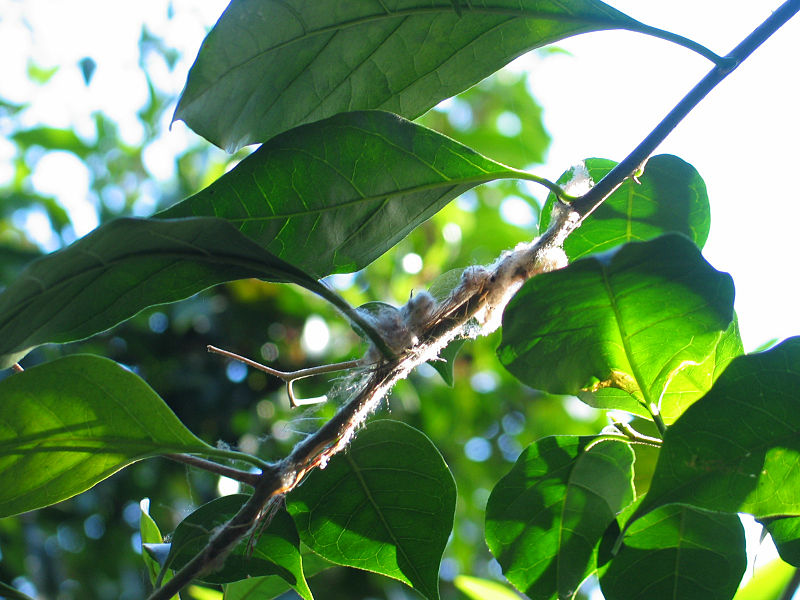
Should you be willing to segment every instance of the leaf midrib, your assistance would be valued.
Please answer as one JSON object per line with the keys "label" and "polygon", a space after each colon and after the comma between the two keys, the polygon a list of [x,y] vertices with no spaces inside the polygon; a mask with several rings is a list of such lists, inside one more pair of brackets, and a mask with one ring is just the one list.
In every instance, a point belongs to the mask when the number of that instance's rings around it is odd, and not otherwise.
{"label": "leaf midrib", "polygon": [[396,536],[392,528],[386,520],[382,510],[373,497],[367,484],[362,475],[360,467],[350,454],[345,454],[347,459],[362,488],[367,499],[377,515],[396,547],[403,556],[414,572],[419,583],[425,585],[426,591],[430,593],[424,578],[418,570],[415,563],[407,553],[404,547]]}
{"label": "leaf midrib", "polygon": [[[631,358],[633,354],[629,338],[614,291],[612,289],[609,271],[604,267],[600,267],[601,275],[603,284],[609,301],[609,305],[614,314],[616,325],[625,354],[625,358],[631,371],[631,374],[636,382],[640,393],[646,403],[645,407],[649,412],[650,398],[649,390],[642,385],[643,379],[641,374]],[[641,404],[643,400],[637,399]]]}

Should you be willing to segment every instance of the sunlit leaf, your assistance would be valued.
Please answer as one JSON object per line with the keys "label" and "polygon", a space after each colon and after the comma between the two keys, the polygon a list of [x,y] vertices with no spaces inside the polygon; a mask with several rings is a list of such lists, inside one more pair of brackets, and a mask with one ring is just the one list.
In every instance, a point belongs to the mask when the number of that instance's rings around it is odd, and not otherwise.
{"label": "sunlit leaf", "polygon": [[81,339],[105,330],[130,317],[149,306],[183,299],[213,285],[239,278],[258,277],[274,281],[292,281],[313,289],[318,285],[315,280],[253,243],[224,220],[210,218],[173,220],[118,219],[100,227],[67,248],[36,260],[0,295],[0,367],[8,367],[34,347],[47,342],[66,342]]}
{"label": "sunlit leaf", "polygon": [[[293,521],[285,511],[279,510],[268,516],[264,528],[243,539],[229,552],[223,565],[202,575],[201,579],[210,583],[223,583],[268,575],[278,575],[300,594],[306,600],[313,598],[305,580],[299,546],[299,539]],[[205,547],[216,529],[232,518],[249,498],[247,494],[233,494],[216,499],[198,508],[178,525],[171,539],[172,547],[167,562],[170,568],[177,571]]]}
{"label": "sunlit leaf", "polygon": [[[702,249],[708,236],[710,225],[710,209],[705,183],[693,166],[673,155],[658,155],[649,159],[642,175],[637,178],[639,182],[629,179],[613,192],[565,242],[564,248],[571,261],[590,254],[608,250],[629,241],[645,241],[669,232],[682,233]],[[583,161],[594,182],[599,182],[616,164],[613,160],[590,158]],[[540,229],[544,231],[550,222],[555,198],[551,193],[541,213]],[[569,169],[557,182],[564,185],[571,177],[573,170]]]}
{"label": "sunlit leaf", "polygon": [[0,381],[0,516],[12,515],[56,503],[84,491],[132,462],[162,453],[205,452],[209,447],[187,430],[163,401],[142,379],[108,359],[85,355],[74,355],[35,367]]}
{"label": "sunlit leaf", "polygon": [[369,264],[460,194],[481,183],[500,178],[517,177],[515,170],[490,160],[436,132],[379,110],[344,114],[291,131],[269,141],[209,187],[158,215],[163,217],[214,216],[225,218],[256,242],[283,259],[319,278],[335,272],[355,271]]}
{"label": "sunlit leaf", "polygon": [[463,575],[457,575],[453,582],[456,588],[471,600],[519,600],[519,595],[509,587],[496,581]]}
{"label": "sunlit leaf", "polygon": [[661,397],[667,384],[684,381],[676,378],[679,371],[693,364],[704,364],[712,371],[716,363],[708,358],[717,351],[722,337],[733,319],[733,285],[729,275],[716,271],[704,260],[696,246],[683,236],[670,234],[648,242],[632,242],[610,252],[581,259],[561,270],[537,276],[527,282],[506,309],[503,320],[503,340],[498,352],[501,362],[524,383],[553,393],[574,394],[600,391],[611,386],[627,393],[618,398],[619,405],[612,404],[614,397],[604,398],[607,407],[625,410],[647,416],[646,406],[657,406],[667,421],[677,417],[684,401],[680,394]]}
{"label": "sunlit leaf", "polygon": [[544,438],[526,449],[508,474],[498,482],[489,499],[486,509],[486,537],[489,548],[503,568],[504,575],[521,591],[534,600],[547,600],[571,597],[582,581],[594,570],[597,547],[606,529],[616,516],[634,497],[632,478],[633,453],[627,444],[615,442],[602,442],[587,448],[594,438],[588,437],[557,436]]}
{"label": "sunlit leaf", "polygon": [[787,518],[766,519],[763,523],[773,540],[783,561],[800,568],[800,517],[785,517]]}
{"label": "sunlit leaf", "polygon": [[453,478],[441,455],[426,436],[417,430],[400,422],[384,420],[372,422],[360,432],[346,453],[335,457],[325,469],[311,474],[306,482],[287,497],[287,508],[297,524],[301,539],[315,552],[334,563],[380,573],[408,584],[430,600],[439,600],[438,575],[441,558],[453,525],[456,495]]}
{"label": "sunlit leaf", "polygon": [[662,505],[679,502],[702,508],[727,512],[746,512],[758,517],[800,515],[800,338],[792,338],[765,352],[738,357],[728,367],[705,396],[690,407],[667,431],[649,491],[637,513],[638,518]]}
{"label": "sunlit leaf", "polygon": [[[704,361],[697,363],[687,363],[674,373],[661,399],[662,416],[667,423],[673,422],[693,403],[706,393],[732,360],[744,352],[737,321],[735,316],[729,327],[717,341],[715,348]],[[635,414],[647,416],[640,405],[626,392],[620,389],[609,387],[591,392],[579,392],[577,396],[591,406],[603,409],[623,409]]]}
{"label": "sunlit leaf", "polygon": [[758,568],[752,578],[738,590],[733,600],[779,600],[791,581],[793,576],[796,572],[796,568],[780,560],[780,558]]}
{"label": "sunlit leaf", "polygon": [[525,52],[569,36],[590,31],[620,28],[634,29],[641,24],[597,0],[576,0],[567,5],[551,0],[497,0],[464,4],[455,12],[452,0],[433,0],[422,5],[405,0],[374,3],[331,0],[252,3],[242,0],[233,0],[204,41],[173,117],[185,121],[191,128],[219,146],[231,151],[254,142],[262,142],[287,129],[349,110],[382,109],[413,119],[444,99],[465,90]]}
{"label": "sunlit leaf", "polygon": [[694,600],[729,600],[735,593],[747,564],[743,526],[737,515],[714,514],[684,506],[672,505],[662,507],[639,520],[626,531],[623,545],[599,580],[606,600],[651,600],[655,599]]}

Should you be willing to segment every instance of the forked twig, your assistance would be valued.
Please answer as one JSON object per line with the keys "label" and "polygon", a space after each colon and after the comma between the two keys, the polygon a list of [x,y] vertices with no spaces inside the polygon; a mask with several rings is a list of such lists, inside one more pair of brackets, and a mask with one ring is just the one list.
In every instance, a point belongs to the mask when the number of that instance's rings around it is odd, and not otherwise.
{"label": "forked twig", "polygon": [[294,395],[293,385],[294,381],[320,374],[335,372],[365,366],[363,359],[358,359],[314,367],[288,372],[281,371],[267,366],[232,352],[211,345],[207,345],[207,350],[212,353],[219,354],[228,358],[235,360],[279,378],[286,384],[291,408],[315,404],[327,401],[327,396],[308,399],[299,399]]}

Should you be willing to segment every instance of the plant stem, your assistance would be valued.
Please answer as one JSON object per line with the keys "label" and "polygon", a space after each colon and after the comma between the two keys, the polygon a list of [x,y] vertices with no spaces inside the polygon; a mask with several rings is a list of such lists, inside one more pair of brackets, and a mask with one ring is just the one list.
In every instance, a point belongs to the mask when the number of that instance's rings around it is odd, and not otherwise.
{"label": "plant stem", "polygon": [[211,447],[202,452],[203,455],[236,461],[246,462],[251,464],[263,471],[269,470],[272,466],[268,463],[252,455],[245,453],[232,450],[227,450]]}
{"label": "plant stem", "polygon": [[254,487],[260,478],[260,474],[252,473],[229,467],[191,455],[181,454],[166,454],[165,457],[171,460],[182,463],[227,477]]}
{"label": "plant stem", "polygon": [[290,403],[292,408],[303,405],[315,403],[318,401],[298,400],[293,391],[293,382],[299,379],[310,377],[315,375],[335,372],[365,366],[363,359],[358,359],[337,363],[317,366],[290,372],[281,371],[267,366],[232,352],[211,345],[207,345],[207,351],[214,353],[239,361],[247,365],[279,378],[286,383]]}
{"label": "plant stem", "polygon": [[698,103],[756,49],[800,10],[800,0],[788,0],[760,25],[727,55],[723,64],[718,64],[689,92],[630,154],[618,164],[586,194],[572,203],[572,208],[581,214],[584,218],[593,212],[603,201],[610,194],[641,165]]}
{"label": "plant stem", "polygon": [[668,41],[684,47],[704,57],[718,66],[729,66],[729,58],[720,56],[704,46],[686,37],[661,29],[637,22],[637,24],[626,28],[629,31],[645,34],[650,36]]}
{"label": "plant stem", "polygon": [[338,309],[353,323],[363,330],[370,340],[386,359],[390,359],[396,357],[395,352],[391,349],[378,331],[354,308],[343,298],[321,282],[317,282],[319,285],[309,289],[331,303]]}

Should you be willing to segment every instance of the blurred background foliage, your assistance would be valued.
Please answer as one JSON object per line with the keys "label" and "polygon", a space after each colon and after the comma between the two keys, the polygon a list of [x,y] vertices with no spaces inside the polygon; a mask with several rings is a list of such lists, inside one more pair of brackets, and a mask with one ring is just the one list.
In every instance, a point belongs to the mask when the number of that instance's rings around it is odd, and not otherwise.
{"label": "blurred background foliage", "polygon": [[[293,287],[246,280],[212,289],[177,304],[150,309],[110,331],[79,343],[38,348],[22,361],[25,367],[76,352],[97,353],[122,363],[143,377],[163,398],[189,428],[206,441],[235,447],[271,460],[283,457],[300,438],[330,415],[342,398],[302,412],[289,411],[285,391],[277,380],[205,352],[210,343],[287,370],[357,357],[366,349],[344,320],[321,300]],[[135,144],[123,136],[113,116],[95,111],[92,134],[25,117],[29,105],[0,99],[0,133],[13,147],[0,188],[0,286],[12,281],[30,260],[72,242],[86,231],[59,192],[59,180],[33,185],[36,168],[56,157],[62,166],[76,165],[88,174],[88,200],[98,223],[124,215],[145,216],[203,188],[242,158],[248,149],[230,157],[197,137],[162,166],[168,177],[154,177],[146,154],[169,137],[168,123],[177,98],[175,92],[160,86],[154,70],[175,70],[180,51],[144,28],[139,39],[139,64],[147,84],[147,99],[135,112],[143,133]],[[456,478],[459,493],[455,529],[441,568],[444,599],[465,598],[451,583],[457,574],[501,578],[483,540],[483,510],[490,491],[526,445],[547,434],[596,434],[606,423],[605,418],[573,398],[552,397],[525,387],[501,369],[494,353],[497,335],[465,343],[455,363],[455,385],[449,388],[432,367],[422,368],[396,387],[379,416],[401,420],[424,431],[440,449]],[[49,508],[0,521],[0,580],[42,599],[142,598],[150,588],[139,554],[139,499],[151,497],[151,514],[164,532],[171,531],[193,508],[233,489],[222,487],[217,477],[155,458],[131,466],[82,495]],[[521,183],[505,181],[475,189],[456,200],[364,271],[328,279],[354,306],[374,299],[399,304],[447,270],[491,262],[504,250],[535,236],[543,193]],[[419,121],[511,166],[525,168],[544,162],[549,142],[540,107],[527,91],[526,74],[505,70],[424,115]],[[416,593],[391,580],[354,570],[329,569],[309,582],[321,599],[414,598]],[[28,76],[37,93],[46,91],[58,69],[29,63]],[[301,396],[319,396],[343,382],[322,378],[297,384]],[[96,61],[88,56],[72,66],[91,91]],[[644,454],[637,469],[653,460]]]}

